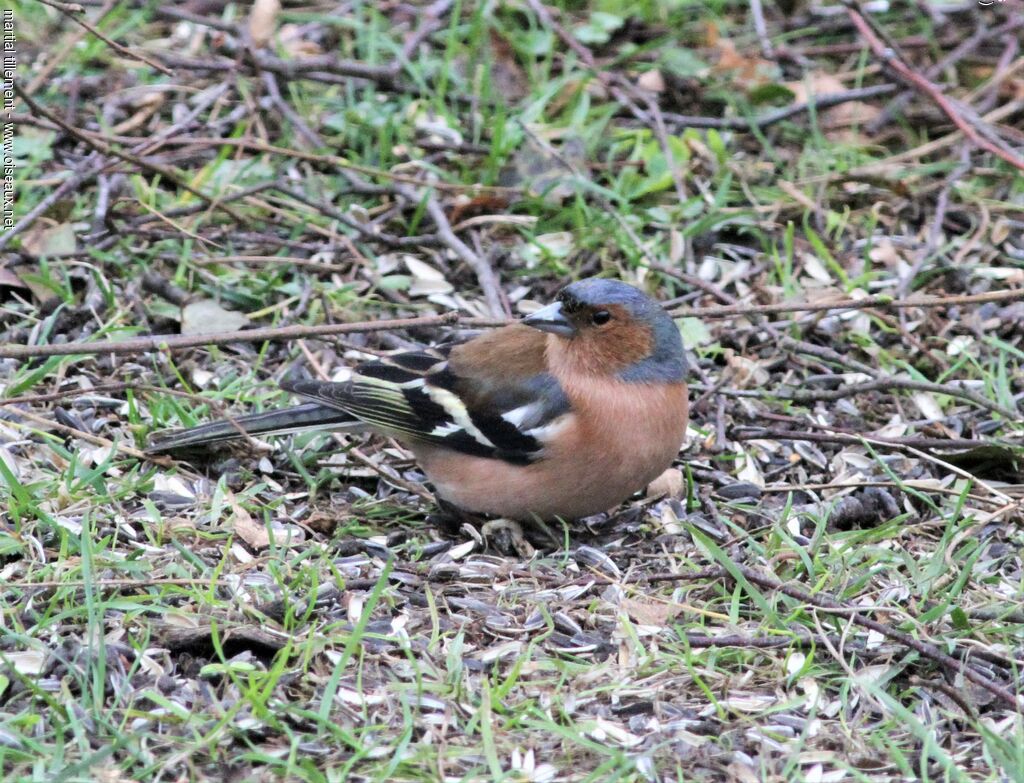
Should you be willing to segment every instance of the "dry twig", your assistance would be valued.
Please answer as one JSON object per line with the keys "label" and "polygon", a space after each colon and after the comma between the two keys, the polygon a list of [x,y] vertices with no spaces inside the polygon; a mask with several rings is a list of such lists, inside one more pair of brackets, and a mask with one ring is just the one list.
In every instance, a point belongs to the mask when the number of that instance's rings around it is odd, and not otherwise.
{"label": "dry twig", "polygon": [[[458,313],[451,312],[444,315],[416,318],[310,326],[269,327],[208,335],[152,335],[126,340],[32,346],[18,345],[0,345],[0,358],[22,358],[62,355],[133,354],[161,350],[174,350],[205,345],[219,345],[235,342],[273,341],[361,332],[391,331],[410,327],[459,325],[482,328],[506,325],[512,321],[499,319],[461,318]],[[751,313],[778,313],[888,306],[895,308],[922,307],[938,307],[1024,299],[1024,288],[978,294],[896,300],[886,296],[870,297],[858,300],[841,300],[829,303],[800,303],[758,306],[742,305],[707,308],[688,308],[671,311],[673,317],[691,317],[712,318]]]}
{"label": "dry twig", "polygon": [[975,125],[982,122],[981,118],[975,117],[969,122],[964,116],[964,109],[958,107],[934,84],[900,59],[894,50],[884,43],[861,12],[855,0],[841,0],[846,7],[850,18],[875,55],[901,80],[931,99],[968,139],[976,146],[1002,159],[1017,169],[1024,171],[1024,159],[1002,145],[984,137]]}
{"label": "dry twig", "polygon": [[102,33],[94,26],[80,16],[85,10],[80,5],[73,3],[65,3],[54,0],[38,0],[41,2],[57,10],[123,56],[142,62],[167,76],[173,76],[172,72],[160,64],[140,53],[126,47],[111,39]]}

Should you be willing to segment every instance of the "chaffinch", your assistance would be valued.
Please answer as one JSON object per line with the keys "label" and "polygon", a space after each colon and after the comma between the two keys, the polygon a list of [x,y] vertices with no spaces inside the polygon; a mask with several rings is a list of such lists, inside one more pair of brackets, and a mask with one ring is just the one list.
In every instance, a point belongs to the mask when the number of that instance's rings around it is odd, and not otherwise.
{"label": "chaffinch", "polygon": [[358,366],[341,381],[290,380],[281,387],[310,401],[305,404],[208,424],[160,437],[149,450],[155,453],[240,437],[239,426],[253,436],[317,428],[368,429],[395,437],[411,450],[440,499],[465,511],[520,520],[583,517],[611,509],[659,475],[679,453],[688,418],[687,369],[680,334],[673,321],[656,302],[637,289],[619,281],[590,278],[562,288],[555,302],[516,323],[453,346],[399,353]]}

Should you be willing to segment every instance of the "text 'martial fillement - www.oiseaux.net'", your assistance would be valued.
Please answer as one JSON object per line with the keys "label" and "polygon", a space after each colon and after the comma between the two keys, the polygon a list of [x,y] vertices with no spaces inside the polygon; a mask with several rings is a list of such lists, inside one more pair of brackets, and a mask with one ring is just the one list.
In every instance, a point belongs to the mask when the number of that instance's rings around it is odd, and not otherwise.
{"label": "text 'martial fillement - www.oiseaux.net'", "polygon": [[14,128],[13,117],[15,101],[14,81],[17,62],[14,11],[8,8],[3,10],[0,25],[0,68],[2,72],[2,91],[3,107],[2,130],[2,149],[0,149],[0,179],[2,179],[2,209],[0,209],[0,229],[7,230],[14,226]]}

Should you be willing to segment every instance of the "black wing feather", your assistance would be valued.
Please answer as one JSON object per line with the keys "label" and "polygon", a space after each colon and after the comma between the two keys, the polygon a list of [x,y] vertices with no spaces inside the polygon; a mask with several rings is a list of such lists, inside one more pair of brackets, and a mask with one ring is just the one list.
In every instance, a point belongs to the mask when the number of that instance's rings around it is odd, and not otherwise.
{"label": "black wing feather", "polygon": [[[457,375],[446,361],[447,351],[422,351],[397,354],[360,365],[346,381],[334,383],[314,381],[291,381],[281,384],[285,389],[347,412],[380,429],[420,441],[441,445],[463,453],[499,459],[518,464],[527,464],[542,456],[543,444],[531,430],[537,430],[570,410],[569,403],[556,379],[544,372],[524,379],[503,378],[499,388],[481,395],[478,382]],[[515,410],[511,421],[504,416]]]}

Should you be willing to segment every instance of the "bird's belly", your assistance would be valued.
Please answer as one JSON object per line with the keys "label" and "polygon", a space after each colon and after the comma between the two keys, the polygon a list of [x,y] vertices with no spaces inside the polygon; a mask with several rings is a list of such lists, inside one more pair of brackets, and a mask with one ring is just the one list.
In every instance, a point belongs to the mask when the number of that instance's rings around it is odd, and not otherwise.
{"label": "bird's belly", "polygon": [[645,486],[669,466],[677,454],[685,433],[686,407],[684,390],[681,405],[659,421],[637,417],[630,421],[628,438],[619,431],[570,433],[549,457],[528,465],[516,465],[496,459],[467,455],[424,445],[414,447],[417,459],[441,498],[469,512],[519,519],[579,518],[609,510]]}
{"label": "bird's belly", "polygon": [[421,460],[424,471],[441,498],[467,511],[516,519],[529,519],[535,516],[543,519],[583,517],[609,510],[651,480],[647,475],[619,479],[603,476],[596,470],[589,470],[584,466],[558,470],[542,462],[527,466],[515,465],[498,460],[464,455],[445,455],[445,469],[440,472],[431,469],[430,460]]}

